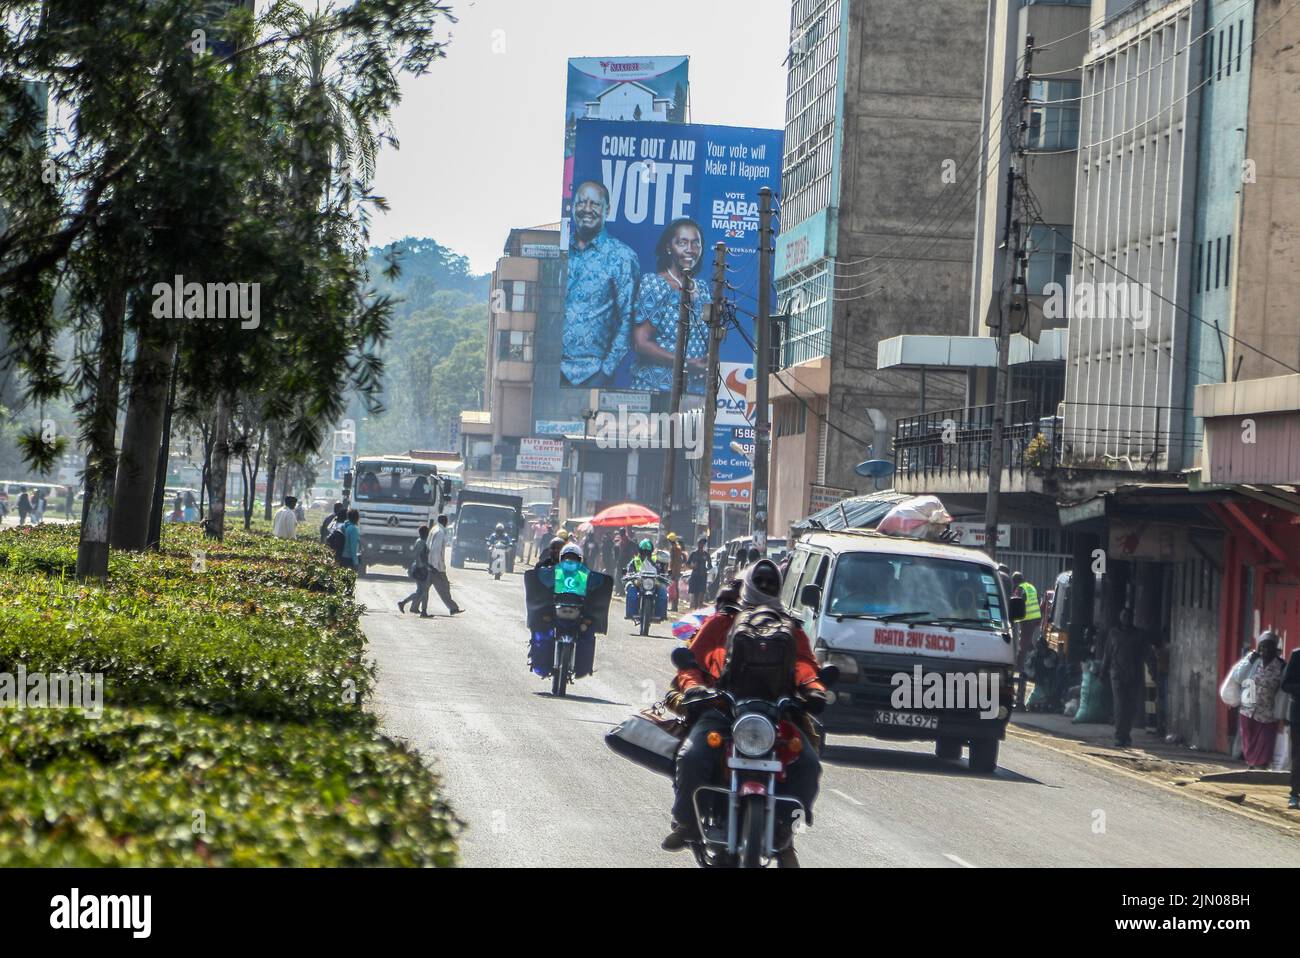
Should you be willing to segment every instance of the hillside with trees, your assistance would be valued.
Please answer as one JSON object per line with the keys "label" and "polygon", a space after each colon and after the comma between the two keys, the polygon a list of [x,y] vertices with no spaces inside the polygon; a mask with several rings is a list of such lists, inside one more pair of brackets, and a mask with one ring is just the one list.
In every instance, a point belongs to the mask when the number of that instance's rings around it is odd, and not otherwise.
{"label": "hillside with trees", "polygon": [[[394,298],[390,337],[381,351],[384,367],[381,399],[385,411],[368,416],[361,427],[362,452],[398,452],[413,448],[446,448],[450,443],[451,422],[462,410],[480,408],[487,332],[489,276],[471,274],[468,259],[429,238],[408,237],[387,247],[371,249],[370,268],[377,294]],[[385,269],[394,258],[400,270],[396,276],[385,276]]]}

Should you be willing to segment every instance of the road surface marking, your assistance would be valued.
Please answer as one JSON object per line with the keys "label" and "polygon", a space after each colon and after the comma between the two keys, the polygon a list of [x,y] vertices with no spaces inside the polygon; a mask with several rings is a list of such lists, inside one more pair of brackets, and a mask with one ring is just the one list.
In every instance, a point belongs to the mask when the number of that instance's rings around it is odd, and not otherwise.
{"label": "road surface marking", "polygon": [[864,806],[864,803],[856,799],[842,791],[832,788],[830,790],[852,804],[859,806]]}
{"label": "road surface marking", "polygon": [[974,868],[976,867],[957,856],[949,853],[944,853],[944,857],[964,868]]}

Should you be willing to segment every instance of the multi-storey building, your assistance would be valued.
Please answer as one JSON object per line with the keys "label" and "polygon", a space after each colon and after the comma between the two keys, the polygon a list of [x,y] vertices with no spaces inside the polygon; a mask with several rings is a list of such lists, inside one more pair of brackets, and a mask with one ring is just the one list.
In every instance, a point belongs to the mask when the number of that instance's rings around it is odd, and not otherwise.
{"label": "multi-storey building", "polygon": [[[854,470],[865,459],[888,457],[892,421],[920,409],[913,378],[877,368],[876,347],[881,340],[905,331],[960,332],[968,298],[974,212],[974,193],[957,202],[927,231],[917,229],[931,211],[952,199],[950,171],[979,134],[984,10],[962,0],[922,0],[903,7],[879,0],[793,0],[783,183],[776,261],[779,312],[787,315],[778,372],[769,381],[774,413],[769,502],[770,527],[776,535],[830,498],[871,487]],[[958,377],[941,375],[928,384],[928,400],[941,405],[960,402],[965,388]]]}

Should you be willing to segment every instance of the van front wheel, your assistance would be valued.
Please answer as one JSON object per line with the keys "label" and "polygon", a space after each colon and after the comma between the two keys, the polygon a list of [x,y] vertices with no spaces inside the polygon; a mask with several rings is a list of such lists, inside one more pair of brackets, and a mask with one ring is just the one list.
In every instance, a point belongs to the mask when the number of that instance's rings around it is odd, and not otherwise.
{"label": "van front wheel", "polygon": [[970,745],[970,757],[969,766],[972,771],[983,774],[991,774],[996,771],[1000,743],[998,739],[983,739],[981,740],[973,740]]}

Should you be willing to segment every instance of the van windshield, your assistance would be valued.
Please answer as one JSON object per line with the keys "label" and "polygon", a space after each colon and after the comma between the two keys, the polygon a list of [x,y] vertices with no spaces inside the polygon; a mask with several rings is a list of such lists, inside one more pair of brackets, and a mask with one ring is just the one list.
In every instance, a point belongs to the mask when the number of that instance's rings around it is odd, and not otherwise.
{"label": "van windshield", "polygon": [[933,622],[977,628],[1000,629],[1004,627],[1005,616],[995,571],[975,563],[929,557],[870,553],[847,553],[841,555],[837,563],[827,613],[833,616],[887,617],[893,615],[910,624]]}

